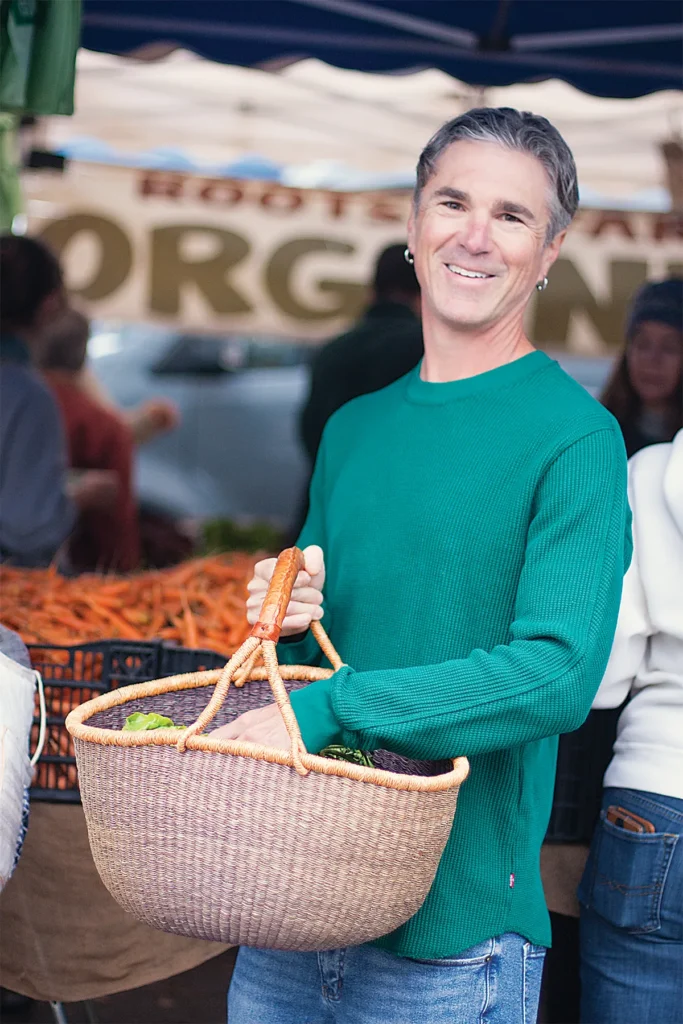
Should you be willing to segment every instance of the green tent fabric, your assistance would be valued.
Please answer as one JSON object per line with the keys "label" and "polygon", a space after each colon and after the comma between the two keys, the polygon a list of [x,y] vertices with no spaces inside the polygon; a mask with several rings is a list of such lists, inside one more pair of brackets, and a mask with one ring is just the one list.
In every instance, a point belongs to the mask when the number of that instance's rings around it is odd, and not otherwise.
{"label": "green tent fabric", "polygon": [[15,217],[22,212],[22,202],[18,163],[17,159],[16,132],[18,116],[0,112],[0,232],[7,232],[11,230]]}
{"label": "green tent fabric", "polygon": [[32,115],[72,114],[76,55],[80,41],[81,0],[0,0],[0,110]]}
{"label": "green tent fabric", "polygon": [[0,231],[10,231],[15,217],[22,209],[21,193],[16,150],[16,129],[20,115],[71,115],[74,109],[75,62],[80,39],[81,13],[81,0],[0,0]]}

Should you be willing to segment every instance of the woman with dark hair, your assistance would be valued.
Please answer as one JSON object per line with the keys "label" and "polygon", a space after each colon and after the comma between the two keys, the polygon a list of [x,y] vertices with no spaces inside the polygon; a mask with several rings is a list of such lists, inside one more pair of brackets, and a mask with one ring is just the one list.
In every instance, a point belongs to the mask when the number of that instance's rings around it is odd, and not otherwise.
{"label": "woman with dark hair", "polygon": [[35,369],[42,347],[45,328],[63,312],[67,301],[59,261],[47,246],[37,239],[3,234],[0,238],[0,280],[2,287],[0,307],[0,560],[23,566],[37,566],[50,564],[73,528],[77,511],[108,504],[116,496],[116,479],[111,474],[91,471],[76,480],[67,481],[66,445],[58,408],[47,386]]}
{"label": "woman with dark hair", "polygon": [[73,527],[76,512],[66,493],[66,450],[58,409],[46,386],[33,368],[43,328],[64,306],[66,299],[59,263],[50,250],[38,240],[4,234],[0,239],[0,271],[2,286],[0,313],[0,560],[29,566],[49,563]]}
{"label": "woman with dark hair", "polygon": [[635,296],[627,322],[626,346],[601,397],[602,404],[615,416],[621,427],[629,458],[642,448],[655,443],[670,442],[683,425],[683,279],[672,278],[664,281],[645,284]]}
{"label": "woman with dark hair", "polygon": [[[580,1016],[579,907],[576,890],[588,853],[589,844],[599,817],[603,792],[602,779],[611,759],[621,708],[612,708],[602,702],[578,731],[559,737],[558,777],[550,832],[542,852],[543,879],[552,922],[553,945],[546,959],[544,982],[545,1021],[549,1024],[574,1024]],[[646,283],[635,295],[627,317],[625,346],[600,399],[619,422],[629,458],[646,446],[671,442],[683,424],[683,280],[672,278],[664,281]],[[553,825],[558,825],[561,838],[553,835]],[[567,817],[566,806],[572,807],[571,822]],[[573,831],[573,841],[568,841],[568,831]],[[575,794],[582,794],[577,807]]]}

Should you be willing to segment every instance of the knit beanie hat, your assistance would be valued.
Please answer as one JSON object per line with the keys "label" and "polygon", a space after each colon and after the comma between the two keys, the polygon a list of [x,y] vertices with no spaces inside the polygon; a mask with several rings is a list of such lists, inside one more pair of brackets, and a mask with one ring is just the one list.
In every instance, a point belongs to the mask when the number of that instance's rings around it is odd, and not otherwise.
{"label": "knit beanie hat", "polygon": [[666,324],[679,330],[683,331],[683,279],[671,278],[664,281],[646,283],[636,294],[629,311],[627,319],[626,335],[629,340],[640,323],[647,321],[653,321]]}

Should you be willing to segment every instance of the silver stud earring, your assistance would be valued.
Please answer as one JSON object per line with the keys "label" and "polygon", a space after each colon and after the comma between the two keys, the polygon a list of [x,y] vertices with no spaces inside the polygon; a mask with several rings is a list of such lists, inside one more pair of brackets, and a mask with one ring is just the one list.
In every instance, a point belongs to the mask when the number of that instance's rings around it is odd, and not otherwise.
{"label": "silver stud earring", "polygon": [[537,291],[542,292],[547,288],[548,284],[548,277],[544,276],[543,280],[538,281],[535,287]]}
{"label": "silver stud earring", "polygon": [[408,264],[413,265],[414,263],[414,257],[407,246],[403,254],[405,260]]}

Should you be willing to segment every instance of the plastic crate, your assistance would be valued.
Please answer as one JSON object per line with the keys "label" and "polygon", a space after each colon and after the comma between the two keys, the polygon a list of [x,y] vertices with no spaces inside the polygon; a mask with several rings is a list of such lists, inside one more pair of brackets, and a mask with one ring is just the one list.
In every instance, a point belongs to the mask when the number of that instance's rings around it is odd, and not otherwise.
{"label": "plastic crate", "polygon": [[[71,709],[101,693],[117,687],[174,675],[223,667],[226,660],[224,656],[208,650],[193,650],[159,642],[141,642],[109,640],[68,647],[45,645],[29,645],[29,651],[33,667],[40,672],[43,679],[47,714],[45,744],[35,769],[30,795],[33,800],[79,803],[80,797],[73,745],[65,726],[65,719]],[[36,749],[41,721],[37,699],[31,737],[31,752]]]}
{"label": "plastic crate", "polygon": [[160,644],[160,655],[159,670],[157,678],[163,678],[176,675],[186,674],[191,672],[206,671],[218,668],[223,668],[227,660],[225,656],[209,650],[197,650],[181,647],[176,647],[170,644]]}

